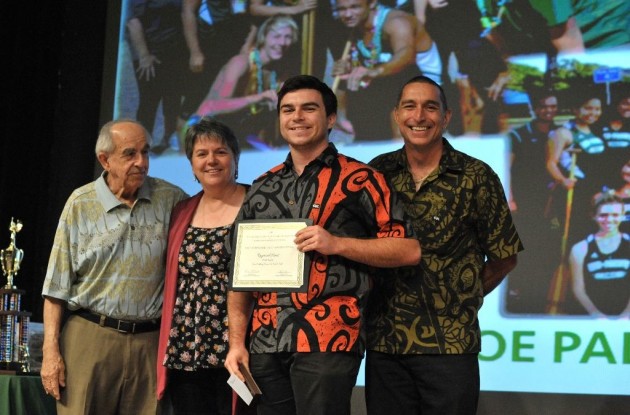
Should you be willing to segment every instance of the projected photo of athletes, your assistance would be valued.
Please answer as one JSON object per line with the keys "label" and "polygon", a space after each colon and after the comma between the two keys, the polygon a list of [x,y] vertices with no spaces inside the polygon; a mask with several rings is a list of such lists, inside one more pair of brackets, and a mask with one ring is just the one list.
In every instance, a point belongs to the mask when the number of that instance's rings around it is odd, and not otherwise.
{"label": "projected photo of athletes", "polygon": [[[424,74],[443,86],[452,114],[446,137],[454,147],[488,163],[500,175],[516,227],[526,249],[518,255],[518,265],[495,292],[485,298],[480,318],[485,344],[480,356],[482,370],[492,373],[497,365],[509,366],[513,378],[482,376],[482,389],[507,391],[624,394],[623,382],[613,375],[605,383],[589,380],[599,368],[597,361],[585,366],[563,364],[566,385],[533,376],[544,371],[550,349],[563,354],[557,333],[568,330],[580,339],[574,348],[583,358],[597,342],[592,332],[599,331],[608,343],[620,336],[620,325],[630,320],[630,0],[125,0],[121,11],[114,118],[136,118],[152,132],[151,174],[176,183],[192,195],[200,189],[192,179],[183,146],[185,130],[206,115],[226,123],[234,131],[242,149],[238,179],[246,184],[286,158],[287,146],[277,126],[277,92],[284,81],[295,74],[313,74],[327,83],[338,97],[339,111],[329,139],[344,153],[365,162],[382,153],[398,149],[404,144],[392,114],[401,85],[414,76]],[[530,367],[508,359],[516,324],[527,333],[537,333],[530,349]],[[565,360],[580,359],[566,351]]]}
{"label": "projected photo of athletes", "polygon": [[[527,250],[521,258],[519,267],[509,277],[506,305],[507,313],[535,313],[627,317],[630,313],[630,261],[626,217],[628,175],[623,173],[630,165],[630,83],[623,82],[624,73],[628,73],[628,66],[610,67],[599,62],[615,62],[615,55],[608,52],[594,52],[585,56],[561,59],[543,73],[526,64],[511,64],[512,82],[518,82],[527,96],[532,118],[521,126],[515,126],[507,135],[511,142],[511,167],[510,206]],[[614,302],[623,304],[611,307],[614,298]]]}

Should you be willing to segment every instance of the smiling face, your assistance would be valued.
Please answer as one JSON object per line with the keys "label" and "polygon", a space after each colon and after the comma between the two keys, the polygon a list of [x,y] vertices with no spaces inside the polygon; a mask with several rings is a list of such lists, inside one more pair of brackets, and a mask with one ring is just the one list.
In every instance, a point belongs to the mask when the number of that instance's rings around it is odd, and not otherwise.
{"label": "smiling face", "polygon": [[606,233],[616,232],[624,216],[624,205],[621,203],[607,203],[600,205],[597,209],[596,217],[594,218],[598,225],[601,232]]}
{"label": "smiling face", "polygon": [[106,181],[111,191],[116,195],[125,199],[132,199],[143,183],[148,173],[149,161],[149,145],[143,128],[137,124],[130,122],[120,122],[111,127],[112,140],[114,145],[114,150],[110,153],[102,152],[98,154],[98,159],[103,168],[107,172]]}
{"label": "smiling face", "polygon": [[286,26],[276,26],[278,27],[271,28],[264,38],[264,42],[261,48],[261,55],[263,60],[272,61],[282,59],[293,42],[294,36],[293,28]]}
{"label": "smiling face", "polygon": [[617,106],[617,110],[621,117],[623,118],[630,119],[630,96],[624,98],[620,100]]}
{"label": "smiling face", "polygon": [[404,139],[406,145],[425,149],[434,146],[441,146],[442,136],[447,127],[451,117],[451,110],[445,110],[441,101],[439,88],[428,83],[412,82],[404,87],[401,96],[394,113],[396,122]]}
{"label": "smiling face", "polygon": [[279,107],[280,132],[283,137],[292,148],[320,152],[328,145],[328,130],[334,125],[336,118],[336,113],[326,116],[326,112],[321,93],[314,89],[301,89],[286,93],[282,98]]}
{"label": "smiling face", "polygon": [[353,28],[362,26],[368,19],[371,10],[370,8],[375,2],[364,0],[336,0],[336,5],[335,9],[341,21],[346,27]]}
{"label": "smiling face", "polygon": [[235,174],[237,161],[229,147],[218,138],[209,136],[198,137],[194,145],[192,153],[191,162],[193,173],[200,182],[204,189],[216,186],[220,187],[232,184],[235,180]]}
{"label": "smiling face", "polygon": [[557,114],[558,110],[558,102],[556,96],[550,96],[541,99],[535,103],[534,110],[535,115],[538,120],[546,122],[552,122]]}
{"label": "smiling face", "polygon": [[575,112],[575,119],[577,124],[586,125],[590,125],[598,121],[601,115],[602,111],[602,106],[600,98],[592,98],[581,105]]}

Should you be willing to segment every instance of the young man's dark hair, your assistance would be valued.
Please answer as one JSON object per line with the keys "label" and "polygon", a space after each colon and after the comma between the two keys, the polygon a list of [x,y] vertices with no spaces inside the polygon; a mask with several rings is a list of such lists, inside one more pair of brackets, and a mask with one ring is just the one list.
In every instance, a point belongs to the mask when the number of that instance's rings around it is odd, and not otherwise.
{"label": "young man's dark hair", "polygon": [[285,81],[278,93],[277,111],[280,112],[280,104],[283,98],[287,93],[303,89],[310,89],[317,90],[321,94],[326,112],[326,117],[337,113],[337,97],[327,84],[321,81],[316,77],[308,75],[297,75]]}

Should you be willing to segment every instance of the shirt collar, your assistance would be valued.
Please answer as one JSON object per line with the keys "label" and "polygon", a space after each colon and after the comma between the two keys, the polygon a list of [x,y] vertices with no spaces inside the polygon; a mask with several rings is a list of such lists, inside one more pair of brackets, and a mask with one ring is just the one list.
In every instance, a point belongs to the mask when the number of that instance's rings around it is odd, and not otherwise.
{"label": "shirt collar", "polygon": [[[333,143],[329,141],[328,145],[317,158],[310,162],[309,164],[318,163],[330,167],[336,159],[338,154],[338,151]],[[290,151],[284,163],[284,167],[287,170],[292,170],[294,165],[292,159]]]}
{"label": "shirt collar", "polygon": [[[443,142],[443,151],[439,165],[439,174],[449,171],[460,172],[464,170],[465,161],[461,154],[456,150],[452,146],[446,138],[442,138]],[[389,170],[395,171],[406,170],[408,165],[406,151],[405,153],[404,148],[396,154],[396,162]],[[386,167],[384,170],[388,170]]]}
{"label": "shirt collar", "polygon": [[[96,181],[95,184],[96,194],[99,201],[107,212],[121,205],[124,205],[113,193],[109,188],[106,181],[107,172],[105,170]],[[139,190],[137,200],[143,199],[151,201],[151,186],[147,176]]]}

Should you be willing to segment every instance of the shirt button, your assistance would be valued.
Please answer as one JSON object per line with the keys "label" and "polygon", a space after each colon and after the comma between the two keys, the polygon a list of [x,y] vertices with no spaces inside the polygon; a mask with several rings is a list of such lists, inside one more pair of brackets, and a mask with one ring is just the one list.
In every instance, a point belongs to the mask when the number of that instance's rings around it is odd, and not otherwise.
{"label": "shirt button", "polygon": [[278,312],[282,311],[282,307],[278,307],[276,308]]}
{"label": "shirt button", "polygon": [[290,200],[288,201],[289,205],[294,205],[295,203],[295,201],[294,200]]}

